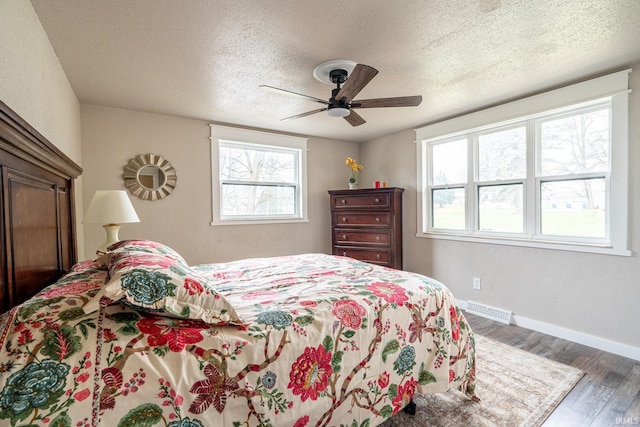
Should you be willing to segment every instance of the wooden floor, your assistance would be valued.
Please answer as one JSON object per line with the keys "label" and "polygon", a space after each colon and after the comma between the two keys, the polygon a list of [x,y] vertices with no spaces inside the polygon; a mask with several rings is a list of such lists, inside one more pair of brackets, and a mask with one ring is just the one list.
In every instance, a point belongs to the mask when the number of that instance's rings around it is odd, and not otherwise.
{"label": "wooden floor", "polygon": [[587,373],[546,421],[544,427],[559,426],[563,427],[614,426],[640,425],[640,362],[513,325],[506,325],[471,314],[464,313],[476,335],[482,335],[527,351],[583,370]]}

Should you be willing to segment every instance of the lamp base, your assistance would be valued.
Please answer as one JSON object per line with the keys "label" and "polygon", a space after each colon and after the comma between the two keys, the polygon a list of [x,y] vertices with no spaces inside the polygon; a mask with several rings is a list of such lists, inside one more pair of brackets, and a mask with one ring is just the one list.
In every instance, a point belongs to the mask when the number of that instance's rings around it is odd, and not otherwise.
{"label": "lamp base", "polygon": [[106,224],[102,227],[106,230],[107,237],[105,241],[102,245],[97,248],[96,254],[98,255],[107,254],[107,248],[113,244],[119,241],[118,233],[121,226],[120,224]]}

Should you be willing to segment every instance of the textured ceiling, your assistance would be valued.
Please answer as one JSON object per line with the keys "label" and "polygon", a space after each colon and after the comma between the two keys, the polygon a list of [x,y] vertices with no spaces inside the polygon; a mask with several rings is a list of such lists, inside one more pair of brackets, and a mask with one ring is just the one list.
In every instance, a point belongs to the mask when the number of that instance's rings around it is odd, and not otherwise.
{"label": "textured ceiling", "polygon": [[[31,0],[79,101],[85,103],[151,112],[341,140],[365,141],[608,72],[618,70],[640,61],[640,0],[275,0],[94,0],[72,1]],[[312,73],[316,65],[338,58],[374,66],[380,72],[356,98],[423,95],[420,107],[365,109],[357,111],[368,123],[354,128],[344,120],[321,113],[282,123],[279,119],[322,107],[316,103],[259,89],[262,83],[328,100],[332,87],[315,79]]]}

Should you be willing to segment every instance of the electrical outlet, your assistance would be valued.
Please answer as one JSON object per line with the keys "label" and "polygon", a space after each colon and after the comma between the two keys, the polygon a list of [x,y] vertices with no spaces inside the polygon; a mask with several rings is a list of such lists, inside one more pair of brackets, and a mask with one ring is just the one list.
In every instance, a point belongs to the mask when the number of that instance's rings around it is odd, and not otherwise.
{"label": "electrical outlet", "polygon": [[481,288],[481,282],[480,278],[473,278],[473,289],[480,290]]}

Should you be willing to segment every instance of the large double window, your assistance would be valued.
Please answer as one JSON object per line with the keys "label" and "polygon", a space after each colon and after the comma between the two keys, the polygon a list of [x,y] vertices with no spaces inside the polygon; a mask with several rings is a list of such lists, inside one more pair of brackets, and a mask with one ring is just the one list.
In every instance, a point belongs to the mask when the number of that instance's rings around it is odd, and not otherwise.
{"label": "large double window", "polygon": [[419,165],[419,236],[499,243],[628,255],[627,244],[627,230],[628,72],[622,72],[417,130]]}
{"label": "large double window", "polygon": [[212,170],[213,184],[213,224],[233,224],[263,222],[306,221],[306,139],[275,134],[211,125]]}

